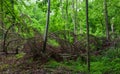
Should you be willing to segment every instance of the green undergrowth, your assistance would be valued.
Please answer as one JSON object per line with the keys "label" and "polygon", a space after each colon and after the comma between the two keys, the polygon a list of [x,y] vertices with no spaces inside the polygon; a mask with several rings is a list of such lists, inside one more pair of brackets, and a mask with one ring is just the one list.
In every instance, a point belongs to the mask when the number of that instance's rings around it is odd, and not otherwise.
{"label": "green undergrowth", "polygon": [[83,64],[80,64],[77,60],[76,62],[71,60],[71,61],[57,62],[53,60],[49,61],[45,66],[47,68],[51,68],[55,69],[62,68],[60,69],[71,71],[72,73],[83,72],[85,71],[83,70],[87,70],[85,68],[87,67]]}
{"label": "green undergrowth", "polygon": [[20,59],[24,57],[25,53],[21,52],[21,53],[15,55],[16,59]]}
{"label": "green undergrowth", "polygon": [[[116,49],[114,50],[110,49],[108,50],[102,54],[103,55],[91,57],[92,61],[91,62],[91,74],[120,74],[120,57],[117,55],[120,55],[119,51],[118,53],[116,52],[120,50],[120,49]],[[75,61],[72,60],[68,61],[67,60],[62,62],[57,62],[53,60],[49,61],[45,66],[45,67],[50,68],[56,69],[60,67],[67,69],[71,71],[73,72],[71,73],[76,73],[80,72],[84,74],[88,73],[87,72],[87,67],[85,63],[81,62],[81,60],[79,59]]]}
{"label": "green undergrowth", "polygon": [[119,72],[120,68],[120,58],[116,58],[112,60],[108,58],[103,58],[100,60],[95,62],[91,62],[91,73],[94,74],[120,74],[120,70]]}
{"label": "green undergrowth", "polygon": [[[120,74],[120,49],[115,49],[111,48],[113,49],[110,48],[110,49],[103,51],[104,52],[100,54],[102,55],[96,56],[91,56],[91,70],[90,74]],[[42,65],[44,70],[49,72],[51,73],[54,72],[58,71],[62,71],[62,74],[65,74],[69,72],[71,74],[87,74],[87,66],[85,62],[81,61],[81,60],[79,57],[78,59],[74,61],[75,60],[65,60],[61,62],[58,62],[52,59],[49,59],[49,60],[46,64]],[[17,63],[12,63],[7,61],[14,59],[13,60],[15,61],[17,59],[20,59],[24,57],[25,55],[25,53],[21,53],[17,54],[14,58],[13,55],[11,58],[10,56],[5,59],[6,60],[6,64],[5,62],[1,62],[0,65],[0,71],[5,71],[9,70],[12,71],[16,71],[20,69],[22,72],[24,68],[25,69],[29,69],[27,70],[33,69],[34,66],[36,69],[40,69],[41,67],[39,60],[37,61],[39,62],[33,61],[33,59],[32,58],[26,59],[26,61],[24,60],[25,63],[22,63],[18,62],[19,60],[17,62]],[[16,64],[19,63],[20,63],[20,66],[19,66]],[[52,73],[54,74],[56,73]],[[36,67],[37,66],[39,67]]]}

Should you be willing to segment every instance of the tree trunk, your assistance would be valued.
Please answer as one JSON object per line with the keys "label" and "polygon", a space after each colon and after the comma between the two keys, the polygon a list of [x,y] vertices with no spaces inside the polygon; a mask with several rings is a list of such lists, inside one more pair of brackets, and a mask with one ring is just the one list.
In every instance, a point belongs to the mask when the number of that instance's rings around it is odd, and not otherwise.
{"label": "tree trunk", "polygon": [[[11,5],[12,11],[14,14],[14,0],[11,0]],[[12,24],[15,24],[15,18],[16,17],[12,16]],[[13,30],[14,32],[14,28],[12,28]]]}
{"label": "tree trunk", "polygon": [[108,19],[108,13],[107,8],[107,4],[106,0],[104,0],[104,10],[105,18],[106,30],[106,39],[109,40],[109,32]]}
{"label": "tree trunk", "polygon": [[66,0],[66,19],[65,30],[68,29],[68,0]]}
{"label": "tree trunk", "polygon": [[88,0],[86,0],[86,20],[87,32],[87,64],[88,70],[88,74],[90,73],[90,51],[89,48],[90,50],[89,46],[90,48],[89,43],[89,25],[88,18],[89,20],[88,15]]}
{"label": "tree trunk", "polygon": [[45,53],[46,49],[47,38],[48,32],[49,23],[50,13],[50,0],[48,0],[48,6],[47,15],[46,26],[45,30],[44,39],[43,51],[41,52]]}
{"label": "tree trunk", "polygon": [[[4,26],[4,22],[3,24],[4,21],[4,17],[3,19],[4,15],[3,10],[3,4],[4,6],[3,2],[5,1],[1,0],[1,17],[0,21],[1,21],[2,33],[2,37],[4,40],[4,28],[3,30]],[[5,51],[3,46],[2,44],[3,49],[2,47],[4,53],[4,51]]]}
{"label": "tree trunk", "polygon": [[77,27],[77,0],[76,0],[76,5],[74,0],[72,0],[72,4],[73,14],[72,21],[73,19],[74,29],[74,42],[76,42],[76,39],[77,29],[76,25]]}

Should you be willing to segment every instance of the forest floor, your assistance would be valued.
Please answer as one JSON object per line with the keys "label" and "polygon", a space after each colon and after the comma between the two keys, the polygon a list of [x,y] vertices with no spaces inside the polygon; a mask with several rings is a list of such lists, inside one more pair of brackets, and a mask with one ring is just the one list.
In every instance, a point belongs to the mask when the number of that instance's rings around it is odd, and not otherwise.
{"label": "forest floor", "polygon": [[[32,58],[27,55],[25,55],[25,53],[14,54],[10,54],[6,55],[4,53],[0,52],[0,74],[74,74],[74,72],[70,69],[64,66],[58,66],[57,68],[53,66],[54,67],[51,67],[47,66],[48,61],[47,63],[41,63],[40,60],[35,61],[34,62]],[[83,73],[77,72],[77,74],[81,74]],[[25,58],[28,57],[30,58]]]}
{"label": "forest floor", "polygon": [[[86,64],[83,62],[80,61],[82,60],[78,58],[76,61],[72,60],[66,60],[59,62],[56,61],[51,58],[50,58],[46,61],[38,59],[34,60],[32,56],[29,54],[23,53],[25,52],[21,52],[18,54],[7,54],[7,55],[1,52],[0,53],[0,74],[88,74],[86,73],[85,73],[87,68],[86,69]],[[105,54],[101,54],[100,56],[92,56],[91,59],[91,74],[120,74],[120,49],[110,49],[105,52],[102,52]]]}
{"label": "forest floor", "polygon": [[[87,73],[82,73],[87,71],[87,67],[85,63],[86,61],[87,60],[82,60],[82,58],[81,57],[77,57],[77,60],[73,61],[75,60],[69,60],[69,61],[66,59],[61,60],[63,61],[57,62],[58,61],[54,58],[56,57],[60,60],[57,56],[56,54],[53,59],[52,55],[51,57],[46,57],[46,55],[41,59],[42,58],[34,59],[33,56],[29,53],[29,49],[28,52],[24,53],[26,52],[21,51],[17,54],[10,53],[6,55],[5,53],[1,52],[0,53],[0,74],[85,74]],[[98,55],[91,55],[91,74],[120,74],[120,48],[115,48],[108,46],[106,50],[101,49],[101,53]],[[50,53],[54,54],[52,50],[53,48],[49,46],[49,47],[46,48],[52,51]],[[54,51],[55,53],[55,50]]]}

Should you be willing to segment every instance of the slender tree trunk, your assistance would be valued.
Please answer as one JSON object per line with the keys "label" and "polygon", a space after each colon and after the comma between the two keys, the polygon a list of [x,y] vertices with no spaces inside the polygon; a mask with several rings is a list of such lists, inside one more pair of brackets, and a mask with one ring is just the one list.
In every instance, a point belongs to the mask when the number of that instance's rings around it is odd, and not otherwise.
{"label": "slender tree trunk", "polygon": [[75,22],[74,31],[75,35],[77,32],[77,0],[76,0],[76,4],[75,15]]}
{"label": "slender tree trunk", "polygon": [[60,6],[62,14],[62,19],[63,17],[63,3],[62,5],[63,1],[61,0],[60,1]]}
{"label": "slender tree trunk", "polygon": [[[12,12],[14,13],[14,5],[15,3],[14,2],[16,1],[12,0],[11,1]],[[12,16],[12,25],[15,25],[15,18],[16,17]],[[16,54],[18,54],[18,46],[16,49]],[[13,26],[12,31],[14,32],[15,31]]]}
{"label": "slender tree trunk", "polygon": [[104,10],[105,18],[106,30],[106,39],[109,40],[109,32],[108,19],[108,13],[107,8],[107,4],[106,0],[104,0]]}
{"label": "slender tree trunk", "polygon": [[65,30],[68,29],[68,0],[66,0],[66,19]]}
{"label": "slender tree trunk", "polygon": [[[80,19],[79,21],[80,31],[79,29],[80,34],[82,34],[82,30],[81,21]],[[81,2],[81,0],[78,0],[78,5],[80,8]],[[80,12],[80,9],[79,10]]]}
{"label": "slender tree trunk", "polygon": [[1,14],[0,12],[1,16],[0,14],[1,18],[0,18],[2,29],[3,27],[3,0],[1,0]]}
{"label": "slender tree trunk", "polygon": [[75,21],[74,30],[75,38],[75,42],[78,40],[76,40],[77,28],[77,8],[78,4],[77,6],[77,0],[76,0],[76,4],[75,15]]}
{"label": "slender tree trunk", "polygon": [[[1,0],[1,26],[3,30],[4,27],[4,23],[3,25],[4,20],[3,15],[4,17],[3,10],[3,0]],[[3,36],[4,34],[4,30],[1,31],[3,32]]]}
{"label": "slender tree trunk", "polygon": [[[14,0],[11,0],[11,5],[12,11],[14,14]],[[12,14],[12,25],[16,24],[15,23],[15,18]],[[15,31],[13,26],[12,29],[13,33]]]}
{"label": "slender tree trunk", "polygon": [[72,21],[73,19],[74,29],[74,35],[76,31],[75,32],[76,29],[75,24],[76,26],[75,19],[75,4],[74,0],[72,0],[72,4],[73,14]]}
{"label": "slender tree trunk", "polygon": [[[15,4],[14,0],[11,0],[12,10],[13,14],[14,12],[14,2]],[[13,25],[15,22],[15,18],[16,17],[12,16],[13,21]]]}
{"label": "slender tree trunk", "polygon": [[[4,15],[3,10],[3,4],[4,6],[3,2],[5,1],[1,0],[1,25],[2,29],[4,28],[4,22],[3,24],[4,21],[4,17],[3,19]],[[3,29],[2,31],[3,35],[2,33],[2,37],[4,40],[4,31]],[[5,52],[4,46],[4,42],[2,46],[3,52]]]}
{"label": "slender tree trunk", "polygon": [[[63,4],[63,0],[60,0],[60,7],[61,7],[62,19],[65,20],[64,11]],[[65,31],[65,27],[64,25],[64,29]],[[64,21],[63,21],[64,23],[66,22]]]}
{"label": "slender tree trunk", "polygon": [[111,24],[111,30],[113,34],[114,32],[114,23]]}
{"label": "slender tree trunk", "polygon": [[[77,30],[77,0],[73,0],[72,0],[72,4],[73,14],[73,18],[72,18],[74,26],[74,42],[76,42],[76,38]],[[74,2],[76,1],[76,3]]]}
{"label": "slender tree trunk", "polygon": [[88,74],[90,73],[90,51],[89,48],[90,50],[89,46],[90,48],[89,43],[89,25],[88,18],[89,20],[88,15],[88,0],[86,0],[86,20],[87,32],[87,64],[88,70]]}
{"label": "slender tree trunk", "polygon": [[72,14],[72,18],[74,29],[73,30],[74,34],[74,38],[73,39],[75,40],[73,40],[75,44],[76,40],[76,26],[75,19],[76,21],[75,16],[76,18],[75,13],[75,0],[72,0],[72,9],[73,13]]}
{"label": "slender tree trunk", "polygon": [[76,2],[75,4],[75,0],[72,0],[72,4],[73,14],[73,18],[74,30],[74,34],[76,34],[76,30],[77,20],[77,0],[76,1]]}
{"label": "slender tree trunk", "polygon": [[50,14],[50,0],[48,0],[48,6],[47,15],[46,26],[45,30],[44,39],[43,52],[42,50],[43,54],[46,50],[47,37],[48,33],[49,24]]}

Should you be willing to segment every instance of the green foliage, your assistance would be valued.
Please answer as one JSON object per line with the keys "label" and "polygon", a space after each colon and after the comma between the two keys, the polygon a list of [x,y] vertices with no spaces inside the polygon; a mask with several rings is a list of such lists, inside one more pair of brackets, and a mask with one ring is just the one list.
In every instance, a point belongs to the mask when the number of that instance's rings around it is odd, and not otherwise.
{"label": "green foliage", "polygon": [[[119,64],[120,60],[119,54],[120,56],[120,54],[116,52],[120,49],[113,49],[115,50],[111,49],[108,49],[103,55],[98,57],[96,60],[97,61],[91,62],[91,73],[94,74],[107,74],[105,73],[114,74],[119,74],[120,73],[119,68],[120,70],[120,62]],[[94,58],[95,60],[96,57],[91,58],[93,59]]]}
{"label": "green foliage", "polygon": [[60,66],[61,64],[60,63],[53,60],[49,61],[46,65],[46,67],[51,68],[56,68]]}
{"label": "green foliage", "polygon": [[87,68],[85,64],[80,61],[82,60],[72,61],[74,60],[67,61],[67,60],[62,63],[65,67],[67,67],[72,70],[74,71],[72,72],[86,72],[87,70]]}
{"label": "green foliage", "polygon": [[[44,33],[45,24],[46,20],[47,5],[47,1],[39,1],[37,0],[36,2],[32,3],[30,1],[26,1],[26,0],[24,1],[15,1],[14,12],[10,11],[12,10],[11,5],[9,1],[6,1],[9,7],[7,7],[3,6],[5,13],[6,12],[5,16],[10,16],[8,17],[12,18],[11,15],[16,17],[16,21],[21,23],[20,25],[24,27],[21,27],[26,30],[27,29],[31,29],[28,26],[29,26],[34,29],[38,31],[40,33]],[[51,8],[50,25],[49,32],[53,32],[61,30],[68,30],[73,31],[74,27],[73,15],[74,14],[72,10],[71,12],[72,6],[72,1],[68,1],[68,19],[66,19],[66,2],[67,1],[63,0],[61,4],[59,0],[57,1],[51,0]],[[90,33],[96,36],[105,36],[105,30],[103,9],[103,1],[99,1],[95,0],[93,1],[89,1],[89,19],[90,29]],[[119,16],[118,16],[120,11],[119,10],[119,5],[120,1],[119,0],[113,1],[108,0],[108,7],[109,23],[111,27],[111,24],[114,24],[114,31],[119,33],[120,32],[119,23]],[[85,33],[86,32],[85,19],[85,1],[80,1],[82,2],[75,3],[75,6],[77,3],[77,15],[79,16],[76,16],[77,20],[80,20],[78,21],[77,22],[77,34],[81,33]],[[26,32],[24,31],[20,33],[23,33],[22,36],[24,35],[24,37],[31,37],[32,34],[32,37],[34,32],[30,30],[31,33]],[[9,26],[11,21],[9,23],[7,18],[4,18],[7,20],[4,20],[7,28],[8,24]],[[23,14],[28,15],[30,20],[27,18],[23,16],[20,19],[19,15],[20,16]],[[7,11],[9,8],[9,12]],[[67,27],[65,26],[67,23]],[[26,24],[27,26],[24,26]]]}
{"label": "green foliage", "polygon": [[25,55],[26,54],[22,52],[20,53],[15,55],[17,59],[20,59],[24,57]]}
{"label": "green foliage", "polygon": [[102,73],[105,69],[104,64],[100,62],[92,62],[91,65],[91,73],[94,74],[102,74]]}
{"label": "green foliage", "polygon": [[[111,55],[112,54],[107,52],[111,52],[113,51],[109,49],[106,51],[106,55],[102,56],[102,55],[94,57],[90,57],[93,59],[97,59],[96,60],[91,61],[91,74],[109,74],[107,73],[112,74],[119,74],[120,73],[119,69],[120,71],[120,65],[119,61],[120,63],[120,59],[116,54],[116,58],[114,55]],[[46,67],[53,68],[57,68],[61,66],[66,68],[70,70],[72,70],[73,73],[81,72],[86,73],[87,72],[87,68],[84,62],[83,64],[81,61],[81,59],[77,59],[76,61],[71,60],[69,61],[66,60],[62,62],[58,62],[54,61],[53,60],[46,64]],[[113,54],[117,53],[115,52],[113,52]],[[110,57],[113,56],[115,57]]]}
{"label": "green foliage", "polygon": [[49,38],[48,43],[51,45],[57,47],[59,46],[59,44],[56,40],[50,39]]}
{"label": "green foliage", "polygon": [[72,73],[83,72],[87,71],[86,70],[86,66],[82,64],[80,64],[80,60],[78,61],[72,61],[71,59],[71,61],[57,62],[53,60],[50,61],[50,62],[46,64],[46,67],[49,68],[53,68],[58,69],[56,68],[62,67],[72,71]]}
{"label": "green foliage", "polygon": [[119,53],[120,49],[120,48],[111,48],[110,50],[109,48],[107,52],[103,52],[103,55],[107,57],[108,58],[113,59],[117,57],[120,58],[120,51]]}
{"label": "green foliage", "polygon": [[94,74],[108,74],[106,73],[113,74],[119,74],[120,73],[119,68],[120,70],[120,63],[119,65],[120,59],[118,58],[116,58],[112,60],[109,58],[102,58],[102,59],[95,62],[91,62],[91,73]]}
{"label": "green foliage", "polygon": [[[2,34],[5,33],[10,27],[9,33],[17,33],[23,38],[30,38],[34,37],[36,34],[43,34],[45,29],[46,20],[47,4],[47,0],[42,0],[44,1],[37,0],[36,3],[31,3],[30,1],[32,0],[16,0],[14,5],[14,9],[13,11],[12,2],[11,4],[9,0],[0,0],[0,37],[2,40]],[[68,17],[67,19],[66,6],[66,2],[65,0],[61,0],[64,2],[60,3],[60,0],[51,0],[51,7],[50,20],[49,33],[58,32],[58,37],[67,41],[72,44],[74,39],[73,36],[69,35],[71,34],[69,33],[74,31],[74,26],[73,15],[74,13],[72,9],[72,0],[68,0]],[[104,15],[103,0],[90,0],[89,3],[89,16],[90,34],[93,36],[90,36],[90,40],[91,44],[90,43],[91,51],[94,51],[102,45],[102,41],[99,40],[100,37],[105,37],[105,24]],[[92,56],[91,59],[92,59],[91,66],[91,73],[94,74],[105,74],[109,73],[114,74],[119,74],[120,72],[120,63],[119,65],[120,59],[120,49],[118,48],[116,49],[109,49],[105,51],[103,51],[102,56]],[[76,30],[78,35],[81,34],[81,36],[78,36],[77,40],[81,42],[82,43],[77,45],[79,46],[81,45],[85,50],[86,44],[86,26],[85,19],[86,21],[85,14],[85,1],[79,0],[77,1],[80,1],[73,4],[78,5],[78,6],[74,8],[77,8],[77,17],[76,15],[77,21],[77,28]],[[119,28],[120,22],[119,23],[120,17],[120,0],[109,0],[107,1],[108,5],[108,11],[109,27],[110,33],[112,33],[111,28],[112,24],[113,25],[115,33],[120,34],[120,26]],[[79,60],[75,61],[65,61],[61,63],[59,63],[55,61],[51,61],[46,65],[49,67],[55,68],[61,66],[67,67],[75,72],[79,71],[86,72],[86,65]],[[61,45],[54,40],[55,39],[50,39],[49,38],[48,43],[54,46],[58,46]],[[17,60],[18,59],[20,59],[24,57],[25,53],[20,53],[16,55]],[[4,66],[0,69],[3,69],[7,67],[7,65],[2,65]],[[14,24],[14,25],[11,29],[10,26]],[[27,61],[29,62],[32,63],[32,60]],[[4,26],[2,28],[2,24],[3,22]],[[67,31],[67,33],[65,33],[66,29]],[[2,5],[1,2],[1,1],[3,1]],[[65,30],[64,33],[62,30]],[[61,30],[63,33],[60,33]],[[15,17],[15,19],[12,18]],[[66,36],[67,39],[65,39]],[[9,41],[9,39],[6,40]],[[119,43],[118,46],[120,46]]]}

